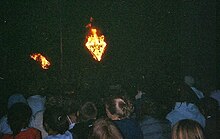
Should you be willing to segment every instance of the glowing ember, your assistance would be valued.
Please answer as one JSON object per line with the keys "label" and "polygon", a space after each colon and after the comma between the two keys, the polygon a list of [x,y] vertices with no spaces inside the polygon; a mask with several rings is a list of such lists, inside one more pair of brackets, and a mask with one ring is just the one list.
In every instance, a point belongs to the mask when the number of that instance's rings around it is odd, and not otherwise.
{"label": "glowing ember", "polygon": [[33,54],[29,56],[36,61],[40,62],[41,63],[41,67],[44,69],[48,69],[50,65],[50,62],[43,56],[39,53],[37,54]]}
{"label": "glowing ember", "polygon": [[100,61],[101,61],[103,53],[104,53],[106,46],[107,45],[105,41],[104,40],[104,35],[98,36],[97,34],[97,30],[92,28],[91,27],[90,34],[92,35],[88,36],[86,44],[86,46],[90,52],[93,56],[94,59]]}

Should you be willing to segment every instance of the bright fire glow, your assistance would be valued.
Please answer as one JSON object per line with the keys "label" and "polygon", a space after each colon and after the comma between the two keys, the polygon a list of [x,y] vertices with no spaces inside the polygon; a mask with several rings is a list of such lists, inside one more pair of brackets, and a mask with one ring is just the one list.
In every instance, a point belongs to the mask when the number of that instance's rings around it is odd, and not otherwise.
{"label": "bright fire glow", "polygon": [[98,36],[97,33],[97,29],[91,28],[90,27],[90,31],[87,37],[87,40],[86,44],[85,44],[88,49],[93,56],[94,59],[98,61],[101,61],[103,53],[104,53],[106,46],[107,45],[105,41],[104,40],[104,35]]}
{"label": "bright fire glow", "polygon": [[48,69],[50,65],[50,62],[43,56],[39,53],[35,54],[30,55],[30,57],[36,61],[40,62],[41,63],[41,67],[44,69]]}

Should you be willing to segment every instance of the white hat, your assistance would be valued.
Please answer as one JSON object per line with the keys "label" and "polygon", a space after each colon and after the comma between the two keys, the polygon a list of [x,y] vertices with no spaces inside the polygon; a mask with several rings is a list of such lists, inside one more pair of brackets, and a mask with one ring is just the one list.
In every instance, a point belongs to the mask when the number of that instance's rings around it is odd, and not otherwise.
{"label": "white hat", "polygon": [[10,96],[8,100],[8,109],[14,104],[19,102],[26,103],[27,103],[26,99],[25,98],[22,94],[14,94]]}
{"label": "white hat", "polygon": [[27,100],[29,106],[31,107],[32,111],[32,115],[33,115],[38,112],[41,111],[45,110],[45,105],[46,97],[45,97],[38,95],[32,95],[34,96],[30,96]]}

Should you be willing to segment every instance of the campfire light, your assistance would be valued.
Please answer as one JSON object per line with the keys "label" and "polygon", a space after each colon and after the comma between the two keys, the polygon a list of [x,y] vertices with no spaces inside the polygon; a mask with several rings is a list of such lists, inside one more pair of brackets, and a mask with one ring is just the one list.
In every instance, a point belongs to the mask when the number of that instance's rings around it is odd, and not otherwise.
{"label": "campfire light", "polygon": [[[91,27],[91,23],[87,25],[88,28],[89,26],[90,30],[87,36],[87,40],[85,45],[90,52],[93,56],[94,59],[98,61],[101,61],[102,57],[103,54],[106,48],[106,44],[107,45],[105,41],[104,40],[104,35],[102,35],[98,36],[98,32],[97,29]],[[91,19],[90,20],[91,22]]]}
{"label": "campfire light", "polygon": [[43,56],[39,53],[35,53],[37,54],[33,54],[29,56],[36,61],[40,62],[42,68],[44,69],[48,69],[50,65],[50,62]]}

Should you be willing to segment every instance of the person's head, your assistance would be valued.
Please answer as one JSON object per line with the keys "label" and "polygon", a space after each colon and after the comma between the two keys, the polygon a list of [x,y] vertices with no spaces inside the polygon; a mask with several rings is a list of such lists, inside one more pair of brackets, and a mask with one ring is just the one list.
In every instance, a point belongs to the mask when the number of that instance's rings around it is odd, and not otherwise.
{"label": "person's head", "polygon": [[18,134],[21,130],[22,129],[28,127],[29,123],[32,113],[31,109],[27,104],[20,102],[14,104],[9,108],[7,118],[8,116],[8,123],[12,131],[14,136]]}
{"label": "person's head", "polygon": [[178,122],[173,126],[172,131],[172,139],[205,139],[205,137],[203,129],[200,124],[195,121],[189,119],[186,119],[182,120]]}
{"label": "person's head", "polygon": [[108,119],[104,118],[106,119],[101,118],[103,119],[99,119],[93,124],[93,128],[91,133],[89,139],[123,139],[121,132],[119,130],[110,119]]}
{"label": "person's head", "polygon": [[97,110],[96,105],[92,102],[88,102],[84,103],[81,107],[79,111],[79,114],[80,120],[85,121],[93,119],[96,119],[98,111],[97,113]]}
{"label": "person's head", "polygon": [[180,82],[175,88],[177,89],[174,89],[175,93],[174,91],[175,97],[175,102],[184,102],[191,103],[195,104],[198,100],[197,96],[196,95],[190,87],[186,84],[182,82]]}
{"label": "person's head", "polygon": [[67,116],[64,110],[62,109],[64,108],[54,106],[52,107],[48,107],[45,111],[43,117],[43,124],[45,129],[49,135],[62,134],[66,131],[68,130],[69,126],[69,124],[67,120]]}
{"label": "person's head", "polygon": [[131,102],[126,99],[122,97],[119,97],[115,96],[117,97],[112,97],[107,99],[105,105],[106,113],[109,118],[113,120],[119,120],[130,116],[131,112],[133,111],[133,107],[131,103]]}

